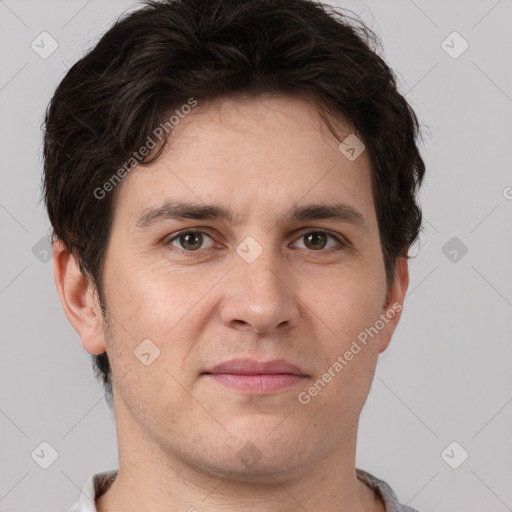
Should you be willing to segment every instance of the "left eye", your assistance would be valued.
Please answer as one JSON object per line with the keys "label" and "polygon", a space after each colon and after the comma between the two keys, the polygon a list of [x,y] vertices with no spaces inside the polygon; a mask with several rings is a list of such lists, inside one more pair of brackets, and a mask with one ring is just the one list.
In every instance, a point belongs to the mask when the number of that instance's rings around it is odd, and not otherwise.
{"label": "left eye", "polygon": [[[302,235],[299,239],[306,240],[306,243],[314,247],[316,247],[311,250],[317,251],[318,250],[328,249],[336,246],[337,244],[343,246],[344,244],[335,236],[323,231],[312,231]],[[330,238],[335,241],[334,245],[330,247],[326,247],[326,239]],[[311,249],[311,247],[306,247],[306,249]],[[317,247],[320,245],[322,247]]]}
{"label": "left eye", "polygon": [[[179,233],[170,239],[167,244],[175,246],[188,252],[195,252],[202,248],[204,249],[213,247],[213,240],[211,236],[201,231],[194,231],[190,230]],[[323,250],[332,248],[338,245],[342,247],[346,245],[339,238],[329,233],[322,231],[310,231],[300,236],[298,240],[305,240],[305,247],[298,247],[309,249],[315,251]],[[203,246],[205,238],[211,241],[207,247]],[[335,242],[330,247],[327,247],[329,238]],[[293,246],[297,246],[297,241]]]}

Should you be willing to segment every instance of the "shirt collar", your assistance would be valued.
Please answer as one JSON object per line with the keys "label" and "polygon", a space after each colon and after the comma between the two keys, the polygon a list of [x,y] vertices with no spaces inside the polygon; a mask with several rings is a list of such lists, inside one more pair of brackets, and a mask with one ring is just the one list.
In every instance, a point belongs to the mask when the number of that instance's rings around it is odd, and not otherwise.
{"label": "shirt collar", "polygon": [[97,512],[96,505],[96,499],[106,492],[114,480],[117,475],[117,470],[109,470],[91,474],[83,488],[78,502],[67,511],[70,512]]}
{"label": "shirt collar", "polygon": [[[97,512],[95,504],[96,499],[106,492],[111,485],[117,475],[117,470],[107,470],[90,475],[83,489],[79,501],[67,512]],[[356,468],[356,472],[357,478],[363,482],[379,494],[384,502],[386,508],[386,512],[418,512],[407,506],[401,505],[391,487],[384,481],[377,478],[365,471]]]}

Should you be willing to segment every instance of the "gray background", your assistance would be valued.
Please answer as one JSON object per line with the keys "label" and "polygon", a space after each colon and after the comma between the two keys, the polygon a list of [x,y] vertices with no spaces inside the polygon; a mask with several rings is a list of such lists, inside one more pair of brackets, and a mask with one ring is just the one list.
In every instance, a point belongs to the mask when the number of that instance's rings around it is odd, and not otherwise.
{"label": "gray background", "polygon": [[[510,367],[512,352],[512,235],[511,115],[512,111],[511,30],[512,1],[478,1],[374,0],[336,3],[354,10],[382,37],[385,57],[398,74],[401,88],[426,127],[422,150],[428,170],[421,198],[425,217],[424,230],[410,262],[411,281],[402,319],[388,350],[380,358],[372,390],[361,418],[357,465],[390,483],[402,501],[424,512],[512,511],[512,374]],[[100,386],[94,381],[89,356],[63,313],[54,284],[52,264],[47,258],[49,222],[40,199],[41,155],[41,124],[45,108],[53,92],[71,64],[83,54],[123,11],[138,6],[133,1],[44,1],[0,0],[0,49],[1,166],[0,219],[2,233],[0,292],[2,351],[0,359],[0,512],[66,510],[77,498],[90,473],[118,467],[115,426]],[[40,467],[30,455],[46,440],[59,454],[48,470]],[[30,45],[45,30],[58,42],[58,49],[44,60]],[[452,58],[464,42],[456,36],[447,37],[456,30],[470,45],[458,58]],[[461,460],[465,449],[470,457],[456,469]],[[444,451],[454,440],[459,444]]]}

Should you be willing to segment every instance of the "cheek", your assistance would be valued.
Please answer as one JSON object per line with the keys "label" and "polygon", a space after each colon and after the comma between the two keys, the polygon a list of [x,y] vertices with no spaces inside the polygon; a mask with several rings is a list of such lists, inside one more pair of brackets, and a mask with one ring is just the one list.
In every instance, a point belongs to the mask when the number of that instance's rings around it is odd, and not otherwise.
{"label": "cheek", "polygon": [[[378,334],[372,337],[368,335],[368,329],[372,327],[379,318],[380,311],[373,295],[355,294],[337,295],[336,308],[331,311],[327,321],[332,332],[329,336],[317,341],[325,355],[324,365],[318,368],[318,372],[311,383],[311,387],[306,391],[311,397],[318,396],[315,407],[322,411],[323,415],[330,416],[335,426],[341,416],[357,418],[369,392],[378,357]],[[329,412],[325,412],[325,407]]]}
{"label": "cheek", "polygon": [[324,277],[313,295],[309,290],[308,304],[317,318],[321,320],[329,333],[331,349],[338,350],[349,344],[352,339],[356,339],[361,332],[375,324],[380,314],[385,295],[385,280],[382,274],[372,271],[372,267],[367,266],[363,268],[356,268],[334,272]]}
{"label": "cheek", "polygon": [[144,262],[134,261],[133,265],[121,264],[111,267],[108,281],[109,289],[114,291],[109,298],[109,305],[113,315],[135,337],[153,337],[161,339],[164,334],[178,325],[180,320],[194,305],[197,287],[178,278],[177,274],[171,270],[148,268]]}
{"label": "cheek", "polygon": [[170,396],[179,397],[182,390],[179,383],[188,389],[192,383],[193,375],[183,369],[193,367],[195,343],[204,327],[205,317],[196,313],[200,310],[200,301],[205,289],[197,283],[191,286],[189,279],[178,279],[176,272],[157,272],[152,269],[143,271],[119,265],[109,274],[108,286],[112,290],[117,290],[107,300],[110,328],[110,334],[107,340],[107,348],[114,374],[119,380],[129,373],[125,383],[119,386],[130,386],[123,391],[126,397],[151,396],[155,389],[170,389]]}
{"label": "cheek", "polygon": [[109,319],[110,327],[107,348],[112,369],[115,389],[125,406],[143,429],[156,429],[162,423],[172,429],[176,418],[171,412],[177,408],[185,415],[193,405],[187,390],[193,386],[193,373],[183,370],[190,367],[193,333],[183,328],[187,325],[180,322],[183,312],[173,309],[165,300],[158,300],[161,288],[148,286],[141,288],[137,287],[137,279],[132,279],[130,289],[125,289],[112,314],[114,318]]}
{"label": "cheek", "polygon": [[333,410],[334,416],[337,410],[346,412],[347,408],[356,412],[366,398],[369,391],[378,355],[378,347],[379,335],[371,330],[379,319],[385,288],[384,281],[381,276],[371,273],[368,267],[363,271],[354,271],[343,275],[333,276],[325,282],[327,287],[322,294],[318,293],[310,302],[313,313],[312,317],[320,319],[319,328],[323,334],[319,334],[318,343],[325,355],[324,367],[318,369],[320,374],[316,375],[317,388],[323,396],[317,403],[325,403],[338,404]]}

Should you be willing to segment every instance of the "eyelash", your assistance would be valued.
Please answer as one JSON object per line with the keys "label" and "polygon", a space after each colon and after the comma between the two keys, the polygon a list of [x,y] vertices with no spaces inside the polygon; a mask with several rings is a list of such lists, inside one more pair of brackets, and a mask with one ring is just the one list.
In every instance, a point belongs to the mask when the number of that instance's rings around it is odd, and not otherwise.
{"label": "eyelash", "polygon": [[[171,246],[178,252],[186,256],[192,256],[196,253],[201,252],[201,249],[191,250],[182,249],[172,245],[172,242],[187,234],[198,234],[205,235],[213,239],[211,235],[204,231],[197,229],[188,229],[176,233],[172,237],[167,239],[165,243],[166,246]],[[338,236],[335,235],[328,231],[320,229],[317,229],[305,232],[299,236],[297,240],[301,239],[307,235],[320,233],[332,238],[338,243],[340,247],[336,248],[321,249],[316,251],[314,250],[310,250],[311,252],[318,253],[326,252],[333,249],[337,251],[348,248],[350,244],[346,241]]]}

